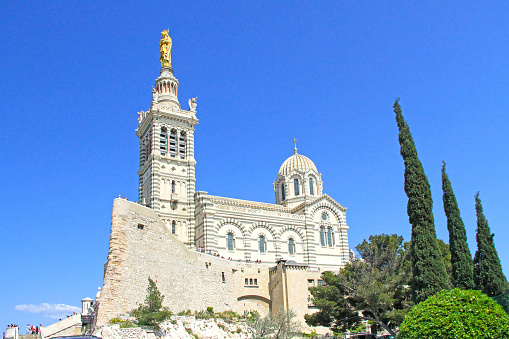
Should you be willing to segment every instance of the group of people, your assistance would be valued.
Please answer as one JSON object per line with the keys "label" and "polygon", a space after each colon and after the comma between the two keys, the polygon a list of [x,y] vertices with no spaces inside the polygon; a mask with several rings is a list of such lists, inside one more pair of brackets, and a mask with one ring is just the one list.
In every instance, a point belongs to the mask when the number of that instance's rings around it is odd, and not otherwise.
{"label": "group of people", "polygon": [[39,332],[40,326],[35,326],[27,324],[26,328],[27,330],[27,334],[39,334]]}
{"label": "group of people", "polygon": [[11,324],[6,327],[8,328],[14,328],[19,326],[15,324]]}
{"label": "group of people", "polygon": [[[209,250],[206,254],[221,258],[222,259],[231,260],[229,261],[234,261],[234,259],[230,257],[226,258],[218,253],[214,252],[212,252]],[[202,247],[198,247],[196,252],[205,253],[205,249]],[[263,263],[262,262],[261,260],[255,260],[254,263],[259,264]],[[245,262],[248,263],[252,263],[254,262],[249,259],[246,259]],[[239,259],[238,258],[237,262],[241,262],[243,260]]]}

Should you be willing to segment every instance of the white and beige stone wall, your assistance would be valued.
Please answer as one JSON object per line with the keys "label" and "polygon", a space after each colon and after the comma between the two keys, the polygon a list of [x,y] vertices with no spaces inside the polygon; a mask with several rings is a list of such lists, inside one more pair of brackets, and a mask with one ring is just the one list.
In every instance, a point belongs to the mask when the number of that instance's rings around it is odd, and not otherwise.
{"label": "white and beige stone wall", "polygon": [[[260,260],[266,264],[273,264],[280,259],[292,260],[322,271],[332,271],[337,272],[349,260],[348,253],[348,227],[346,223],[345,209],[331,198],[325,195],[292,209],[281,205],[262,203],[208,195],[207,192],[197,192],[195,196],[196,207],[195,211],[196,221],[196,246],[205,248],[205,250],[238,260]],[[320,240],[320,226],[333,229],[333,246],[327,243],[323,247]],[[259,249],[259,238],[262,234],[266,241],[266,253],[261,253]],[[234,235],[234,250],[228,250],[227,244],[228,232]],[[295,244],[295,253],[291,256],[288,246],[291,237]],[[324,212],[328,215],[327,220],[322,220],[321,216]]]}
{"label": "white and beige stone wall", "polygon": [[138,204],[121,199],[115,199],[113,205],[110,246],[98,311],[97,324],[103,324],[113,317],[130,312],[145,300],[149,277],[156,281],[158,288],[165,297],[164,305],[174,312],[190,309],[196,311],[211,306],[217,311],[238,309],[234,275],[237,264],[189,250],[171,234],[154,211]]}

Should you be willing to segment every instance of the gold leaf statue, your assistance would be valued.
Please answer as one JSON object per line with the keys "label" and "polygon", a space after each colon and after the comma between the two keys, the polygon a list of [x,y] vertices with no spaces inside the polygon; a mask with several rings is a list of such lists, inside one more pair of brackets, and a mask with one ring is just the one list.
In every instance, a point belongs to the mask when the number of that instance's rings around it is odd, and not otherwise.
{"label": "gold leaf statue", "polygon": [[161,67],[171,67],[171,53],[172,41],[170,37],[169,36],[169,30],[165,30],[161,32],[160,49],[160,57]]}

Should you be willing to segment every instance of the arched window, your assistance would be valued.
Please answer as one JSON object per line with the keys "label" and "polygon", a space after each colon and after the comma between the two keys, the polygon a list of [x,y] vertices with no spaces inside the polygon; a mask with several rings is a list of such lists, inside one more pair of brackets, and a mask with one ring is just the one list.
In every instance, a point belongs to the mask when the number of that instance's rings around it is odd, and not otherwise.
{"label": "arched window", "polygon": [[295,253],[295,243],[293,238],[289,238],[288,243],[288,251],[290,255],[294,255]]}
{"label": "arched window", "polygon": [[149,159],[152,151],[151,145],[152,147],[152,138],[151,131],[149,131],[145,138],[145,161]]}
{"label": "arched window", "polygon": [[167,151],[167,131],[166,127],[162,127],[161,129],[160,136],[160,151],[162,156],[166,155]]}
{"label": "arched window", "polygon": [[332,228],[330,227],[328,227],[327,231],[327,235],[328,245],[329,247],[333,247],[333,237]]}
{"label": "arched window", "polygon": [[295,196],[298,196],[300,194],[299,189],[299,181],[298,179],[294,179],[294,186]]}
{"label": "arched window", "polygon": [[281,194],[282,200],[280,201],[284,201],[286,197],[285,194],[285,185],[283,181],[281,184]]}
{"label": "arched window", "polygon": [[325,237],[325,229],[322,225],[320,228],[320,238],[321,246],[324,247],[326,246]]}
{"label": "arched window", "polygon": [[266,251],[266,243],[265,236],[261,235],[259,237],[259,249],[260,253],[265,253]]}
{"label": "arched window", "polygon": [[312,177],[311,179],[310,177],[309,182],[310,195],[314,195],[314,182]]}
{"label": "arched window", "polygon": [[171,193],[175,193],[175,185],[176,185],[174,180],[172,180],[171,185]]}
{"label": "arched window", "polygon": [[233,251],[235,246],[234,245],[234,238],[233,233],[229,232],[227,235],[227,248],[229,251]]}
{"label": "arched window", "polygon": [[172,129],[170,133],[169,142],[169,148],[170,156],[172,157],[176,157],[177,151],[177,141],[176,130],[174,129]]}
{"label": "arched window", "polygon": [[176,221],[173,220],[171,224],[171,233],[174,234],[176,233]]}
{"label": "arched window", "polygon": [[179,145],[179,152],[181,160],[186,158],[186,134],[184,131],[180,134]]}

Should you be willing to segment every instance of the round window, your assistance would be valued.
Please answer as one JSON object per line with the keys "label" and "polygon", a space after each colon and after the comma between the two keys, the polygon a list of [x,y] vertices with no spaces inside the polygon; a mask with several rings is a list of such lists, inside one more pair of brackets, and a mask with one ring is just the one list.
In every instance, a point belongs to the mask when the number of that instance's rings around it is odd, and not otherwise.
{"label": "round window", "polygon": [[321,216],[323,221],[327,220],[328,216],[326,212],[323,212]]}

